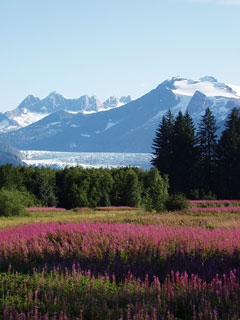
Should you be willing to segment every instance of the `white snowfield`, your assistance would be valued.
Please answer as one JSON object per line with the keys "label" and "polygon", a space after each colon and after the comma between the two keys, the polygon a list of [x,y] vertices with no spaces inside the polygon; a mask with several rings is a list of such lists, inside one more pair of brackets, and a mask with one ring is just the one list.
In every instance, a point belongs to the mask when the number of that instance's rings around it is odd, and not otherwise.
{"label": "white snowfield", "polygon": [[216,82],[218,81],[213,81],[211,77],[204,77],[204,78],[196,80],[180,79],[176,79],[173,85],[177,88],[173,90],[172,90],[174,94],[178,95],[189,96],[193,96],[196,91],[199,91],[209,97],[215,97],[219,96],[222,97],[239,99],[240,97],[240,86],[232,85],[230,84],[226,85],[222,83]]}
{"label": "white snowfield", "polygon": [[119,102],[116,106],[112,107],[102,108],[98,108],[98,111],[96,112],[101,112],[110,110],[114,108],[114,109],[117,108],[118,108],[124,105],[124,103]]}
{"label": "white snowfield", "polygon": [[27,111],[28,112],[23,113],[19,116],[10,116],[11,119],[16,121],[21,127],[24,127],[29,125],[35,122],[40,120],[49,115],[48,113],[44,114],[40,113],[35,113]]}
{"label": "white snowfield", "polygon": [[234,90],[239,97],[240,97],[240,86],[230,84],[226,84],[233,89],[233,92]]}

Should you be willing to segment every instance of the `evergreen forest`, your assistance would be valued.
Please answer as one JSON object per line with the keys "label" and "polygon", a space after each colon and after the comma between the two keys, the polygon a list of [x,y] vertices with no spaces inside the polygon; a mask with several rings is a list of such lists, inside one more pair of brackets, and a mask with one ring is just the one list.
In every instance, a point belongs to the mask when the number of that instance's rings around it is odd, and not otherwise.
{"label": "evergreen forest", "polygon": [[165,174],[168,176],[170,185],[169,193],[182,193],[190,199],[240,199],[240,193],[239,183],[240,179],[240,116],[238,108],[233,108],[226,121],[225,126],[220,136],[217,133],[219,129],[216,124],[216,120],[210,108],[207,108],[196,129],[192,119],[188,112],[184,115],[180,111],[175,118],[170,110],[163,117],[156,132],[153,142],[153,152],[152,165],[159,169],[160,174]]}

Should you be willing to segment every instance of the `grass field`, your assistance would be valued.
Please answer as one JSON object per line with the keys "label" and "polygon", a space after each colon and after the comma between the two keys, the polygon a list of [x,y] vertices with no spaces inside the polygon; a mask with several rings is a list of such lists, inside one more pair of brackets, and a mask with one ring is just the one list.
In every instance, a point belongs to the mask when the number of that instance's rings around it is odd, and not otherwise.
{"label": "grass field", "polygon": [[[112,210],[100,211],[90,210],[51,212],[30,212],[24,217],[0,218],[0,319],[73,319],[179,319],[240,319],[240,211],[234,209],[230,203],[225,212],[218,209],[214,211],[192,210],[177,212],[150,213],[141,209],[131,210]],[[205,209],[214,206],[204,204]]]}
{"label": "grass field", "polygon": [[97,211],[89,209],[87,210],[72,211],[72,210],[60,212],[49,211],[39,212],[28,212],[26,216],[20,217],[0,217],[0,229],[5,228],[26,224],[56,222],[74,222],[78,223],[85,222],[114,222],[144,224],[151,224],[156,225],[158,224],[168,226],[200,226],[208,228],[212,228],[225,227],[232,228],[240,226],[240,211],[226,212],[198,211],[195,212],[190,209],[188,211],[180,212],[172,212],[154,213],[148,212],[142,209],[130,210],[115,210]]}

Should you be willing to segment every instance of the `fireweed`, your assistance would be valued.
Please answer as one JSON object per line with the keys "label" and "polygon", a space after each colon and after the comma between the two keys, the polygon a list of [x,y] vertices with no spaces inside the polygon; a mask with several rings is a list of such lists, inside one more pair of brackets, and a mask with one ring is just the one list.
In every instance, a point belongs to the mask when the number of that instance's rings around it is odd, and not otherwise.
{"label": "fireweed", "polygon": [[0,319],[8,320],[12,319],[27,320],[106,319],[160,319],[196,319],[213,320],[222,319],[237,320],[240,316],[239,300],[240,296],[240,228],[231,229],[221,228],[213,230],[197,227],[166,227],[159,225],[143,225],[112,223],[92,223],[72,224],[49,223],[28,225],[0,230],[0,269],[6,273],[0,273]]}
{"label": "fireweed", "polygon": [[239,273],[235,270],[223,275],[222,279],[217,275],[208,283],[194,274],[188,275],[187,273],[171,272],[161,283],[157,276],[150,283],[147,274],[143,281],[129,273],[121,283],[116,283],[114,276],[105,275],[96,277],[89,272],[82,272],[80,267],[74,264],[71,272],[61,272],[55,268],[50,274],[45,271],[40,272],[34,272],[32,276],[15,273],[0,274],[0,294],[1,300],[0,311],[4,320],[21,320],[25,319],[32,320],[40,319],[44,320],[69,319],[73,320],[92,319],[102,320],[113,319],[140,319],[144,320],[149,319],[177,319],[187,320],[194,319],[215,320],[222,319],[235,320],[239,319],[240,311],[239,307],[240,291]]}
{"label": "fireweed", "polygon": [[0,269],[5,272],[9,267],[20,272],[27,272],[34,267],[41,268],[45,266],[49,270],[55,267],[59,267],[63,270],[66,268],[71,269],[73,263],[79,263],[83,270],[89,270],[95,275],[106,273],[115,274],[117,281],[121,281],[130,272],[135,276],[144,279],[148,273],[150,281],[155,275],[162,281],[171,271],[192,273],[196,274],[206,281],[210,281],[217,273],[221,275],[231,270],[240,268],[240,227],[230,230],[222,228],[213,230],[197,227],[167,227],[156,225],[143,225],[112,223],[105,224],[101,223],[92,224],[88,223],[77,224],[69,223],[64,224],[54,223],[29,225],[6,229],[0,231]]}
{"label": "fireweed", "polygon": [[206,207],[222,207],[235,206],[239,206],[240,204],[240,200],[189,200],[188,203],[190,208],[197,207],[201,207],[205,208]]}
{"label": "fireweed", "polygon": [[229,206],[225,207],[196,207],[183,210],[183,211],[188,212],[186,211],[195,212],[239,212],[240,210],[240,206]]}

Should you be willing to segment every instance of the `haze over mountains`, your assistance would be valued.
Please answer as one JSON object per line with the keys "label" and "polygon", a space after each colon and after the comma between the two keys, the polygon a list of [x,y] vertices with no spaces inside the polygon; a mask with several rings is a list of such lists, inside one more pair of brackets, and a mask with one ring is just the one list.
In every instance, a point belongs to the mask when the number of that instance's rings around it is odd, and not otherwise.
{"label": "haze over mountains", "polygon": [[150,92],[132,102],[130,96],[119,98],[111,97],[102,103],[94,96],[83,96],[78,99],[68,99],[53,91],[47,98],[41,100],[30,95],[15,109],[0,115],[0,121],[1,139],[10,143],[20,149],[31,150],[71,151],[86,152],[151,152],[152,141],[162,116],[170,109],[176,115],[180,110],[184,113],[188,110],[197,125],[208,106],[213,111],[219,127],[223,128],[226,117],[233,107],[240,107],[240,86],[228,85],[218,82],[214,77],[205,77],[195,80],[175,77],[170,80],[166,80]]}

